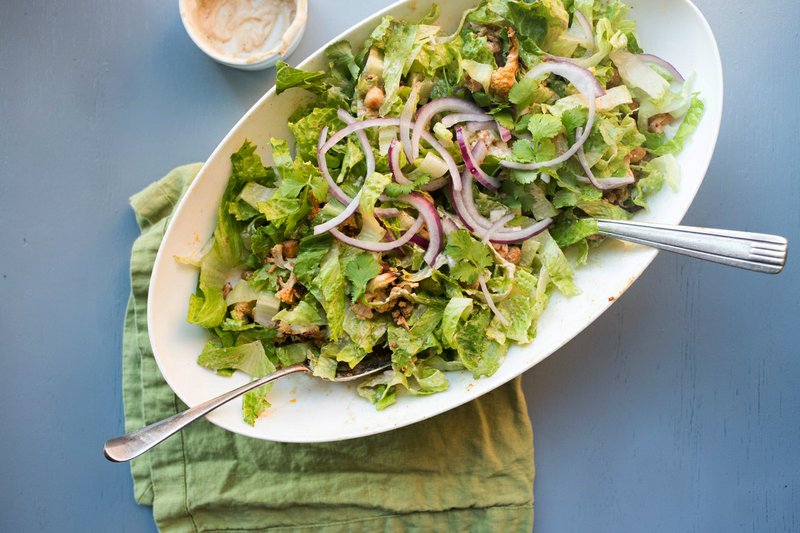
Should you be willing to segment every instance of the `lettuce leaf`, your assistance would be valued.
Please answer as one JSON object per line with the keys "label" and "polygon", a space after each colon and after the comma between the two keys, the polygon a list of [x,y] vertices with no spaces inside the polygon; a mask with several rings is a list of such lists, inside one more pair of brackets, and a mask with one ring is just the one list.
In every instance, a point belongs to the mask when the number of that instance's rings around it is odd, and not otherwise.
{"label": "lettuce leaf", "polygon": [[631,196],[634,204],[642,207],[647,208],[646,198],[660,190],[665,182],[668,183],[673,190],[677,190],[680,179],[680,167],[675,157],[671,154],[667,154],[662,156],[655,158],[644,164],[641,169],[644,176],[637,180],[636,184]]}
{"label": "lettuce leaf", "polygon": [[578,218],[571,214],[560,217],[554,226],[550,228],[551,235],[558,245],[562,249],[579,242],[588,237],[597,234],[598,229],[596,220],[589,218]]}
{"label": "lettuce leaf", "polygon": [[[386,335],[388,329],[389,317],[384,314],[376,314],[374,318],[369,320],[363,320],[358,318],[348,305],[344,312],[343,328],[352,341],[352,343],[361,350],[362,356],[373,351],[374,347],[377,346]],[[357,362],[348,361],[354,366]]]}
{"label": "lettuce leaf", "polygon": [[518,269],[515,273],[511,291],[508,297],[497,304],[498,309],[509,323],[504,326],[495,315],[485,333],[488,337],[502,344],[506,344],[509,338],[521,344],[527,344],[534,339],[528,335],[533,321],[539,316],[534,313],[534,305],[535,301],[532,297],[536,288],[537,278],[523,269]]}
{"label": "lettuce leaf", "polygon": [[490,376],[497,371],[507,350],[506,346],[488,338],[486,333],[491,317],[489,310],[482,310],[473,314],[463,327],[458,330],[455,337],[455,344],[458,357],[466,369],[470,371],[476,379],[482,376]]}
{"label": "lettuce leaf", "polygon": [[323,258],[319,267],[319,272],[313,283],[316,288],[322,296],[321,303],[325,311],[330,336],[335,342],[344,334],[343,325],[345,310],[347,305],[345,278],[342,272],[339,260],[340,253],[339,243],[332,245],[329,251]]}
{"label": "lettuce leaf", "polygon": [[547,230],[541,233],[532,239],[538,241],[540,245],[536,255],[536,259],[539,263],[547,272],[553,284],[565,295],[574,295],[580,292],[574,282],[574,273],[566,257],[556,242]]}
{"label": "lettuce leaf", "polygon": [[302,239],[299,243],[299,250],[293,271],[300,282],[307,288],[312,287],[314,280],[318,275],[320,264],[323,258],[328,252],[333,242],[333,238],[328,233],[317,236],[311,235]]}
{"label": "lettuce leaf", "polygon": [[298,303],[294,308],[280,310],[273,318],[274,321],[281,321],[294,326],[302,328],[314,326],[322,326],[326,324],[325,319],[321,316],[316,308],[303,300]]}
{"label": "lettuce leaf", "polygon": [[441,325],[442,337],[449,347],[455,348],[455,336],[460,321],[468,318],[473,310],[473,299],[465,297],[454,297],[450,299],[443,312],[443,316]]}
{"label": "lettuce leaf", "polygon": [[232,178],[244,181],[256,181],[265,186],[272,186],[274,183],[274,172],[264,166],[260,157],[255,152],[256,146],[246,139],[238,151],[231,155],[232,171]]}
{"label": "lettuce leaf", "polygon": [[686,115],[673,138],[661,145],[650,149],[651,153],[658,156],[670,154],[676,154],[682,151],[685,144],[697,128],[704,113],[704,104],[697,95],[694,95]]}
{"label": "lettuce leaf", "polygon": [[405,72],[405,67],[413,48],[417,31],[417,26],[397,21],[392,21],[390,30],[387,34],[384,42],[383,78],[385,97],[378,114],[385,116],[396,103],[397,95],[401,80]]}
{"label": "lettuce leaf", "polygon": [[328,85],[325,81],[327,74],[323,71],[305,71],[292,67],[283,61],[279,61],[276,65],[276,92],[279,94],[291,88],[297,87],[318,95],[324,94],[328,89]]}
{"label": "lettuce leaf", "polygon": [[366,379],[358,386],[357,391],[359,395],[374,404],[377,410],[382,410],[396,403],[397,386],[401,384],[405,385],[407,381],[406,377],[402,372],[392,369],[384,372],[374,377]]}
{"label": "lettuce leaf", "polygon": [[[276,368],[267,356],[261,341],[256,340],[248,343],[226,348],[213,341],[208,343],[198,358],[198,364],[206,368],[219,371],[242,370],[255,380],[275,372]],[[243,416],[246,423],[253,425],[258,416],[271,404],[265,398],[271,387],[271,383],[245,393],[242,404]]]}
{"label": "lettuce leaf", "polygon": [[[316,107],[303,114],[295,120],[290,120],[289,128],[295,139],[295,152],[296,156],[315,165],[317,158],[317,144],[320,133],[326,125],[329,129],[329,135],[343,127],[344,123],[340,121],[337,115],[337,109],[332,107]],[[328,160],[329,168],[339,168],[342,159],[338,155],[338,145],[328,152]]]}
{"label": "lettuce leaf", "polygon": [[407,321],[409,330],[390,322],[388,329],[388,342],[393,351],[392,356],[392,365],[402,370],[406,375],[410,375],[413,369],[416,355],[425,350],[433,348],[436,352],[441,351],[441,346],[435,334],[443,317],[443,307],[435,306],[417,305]]}

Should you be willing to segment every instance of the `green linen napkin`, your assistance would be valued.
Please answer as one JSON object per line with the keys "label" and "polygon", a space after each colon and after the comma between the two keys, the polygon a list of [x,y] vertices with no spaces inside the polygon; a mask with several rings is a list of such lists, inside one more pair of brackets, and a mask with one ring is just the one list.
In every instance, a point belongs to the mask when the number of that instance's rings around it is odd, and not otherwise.
{"label": "green linen napkin", "polygon": [[[465,405],[425,421],[390,432],[349,441],[301,445],[262,441],[232,434],[202,419],[131,463],[136,502],[151,506],[160,531],[318,531],[322,532],[385,531],[476,531],[531,532],[533,521],[533,458],[532,431],[519,378]],[[127,432],[185,410],[162,377],[151,352],[146,320],[146,300],[152,265],[170,215],[202,164],[180,166],[130,199],[142,234],[133,245],[131,261],[131,293],[126,314],[123,348],[123,387]]]}

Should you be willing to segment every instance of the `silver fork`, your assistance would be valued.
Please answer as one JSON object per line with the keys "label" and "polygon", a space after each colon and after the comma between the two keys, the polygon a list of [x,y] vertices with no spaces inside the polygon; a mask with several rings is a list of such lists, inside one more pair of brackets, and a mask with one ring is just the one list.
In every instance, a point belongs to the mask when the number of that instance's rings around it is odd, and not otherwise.
{"label": "silver fork", "polygon": [[785,238],[774,235],[697,227],[602,219],[597,219],[599,230],[598,234],[727,265],[763,273],[778,274],[783,268],[787,257],[788,243]]}

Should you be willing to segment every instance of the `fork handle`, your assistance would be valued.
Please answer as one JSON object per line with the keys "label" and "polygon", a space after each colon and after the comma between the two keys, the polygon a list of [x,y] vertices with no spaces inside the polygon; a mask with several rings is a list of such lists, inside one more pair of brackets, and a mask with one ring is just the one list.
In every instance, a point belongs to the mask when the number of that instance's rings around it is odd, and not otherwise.
{"label": "fork handle", "polygon": [[295,364],[279,370],[267,376],[250,382],[224,394],[140,429],[115,438],[109,439],[104,445],[104,454],[107,459],[114,462],[122,462],[129,461],[147,451],[176,433],[189,424],[221,406],[249,391],[292,373],[310,371],[304,364]]}
{"label": "fork handle", "polygon": [[753,271],[776,274],[782,270],[787,256],[788,243],[785,238],[773,235],[697,227],[602,219],[597,219],[599,234],[680,254]]}

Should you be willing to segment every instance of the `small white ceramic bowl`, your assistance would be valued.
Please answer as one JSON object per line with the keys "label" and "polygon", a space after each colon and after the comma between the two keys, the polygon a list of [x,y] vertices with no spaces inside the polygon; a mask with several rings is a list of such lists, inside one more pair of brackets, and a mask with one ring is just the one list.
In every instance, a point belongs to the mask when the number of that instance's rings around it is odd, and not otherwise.
{"label": "small white ceramic bowl", "polygon": [[[295,6],[295,13],[291,20],[279,21],[264,43],[252,52],[229,53],[214,44],[213,40],[204,33],[197,22],[197,17],[201,7],[208,0],[179,0],[180,15],[185,29],[192,40],[204,53],[219,63],[235,68],[245,70],[262,70],[273,66],[279,61],[293,52],[303,37],[306,28],[308,12],[307,0],[294,0]],[[219,4],[228,9],[243,8],[242,3],[232,0],[228,1],[222,0]]]}

